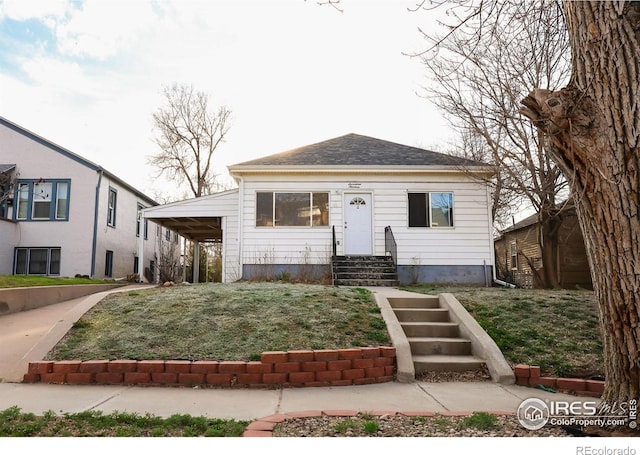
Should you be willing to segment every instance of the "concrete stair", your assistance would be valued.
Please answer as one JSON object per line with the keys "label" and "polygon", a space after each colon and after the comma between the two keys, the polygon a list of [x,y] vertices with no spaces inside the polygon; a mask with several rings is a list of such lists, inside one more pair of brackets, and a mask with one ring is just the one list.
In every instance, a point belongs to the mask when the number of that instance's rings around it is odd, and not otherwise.
{"label": "concrete stair", "polygon": [[410,346],[412,358],[416,374],[432,371],[443,372],[450,371],[459,372],[480,369],[486,362],[472,354],[472,344],[470,340],[461,337],[458,323],[451,321],[448,309],[441,307],[438,296],[427,296],[423,297],[399,298],[387,298],[406,336]]}
{"label": "concrete stair", "polygon": [[397,268],[394,263],[392,258],[388,256],[334,256],[332,259],[332,273],[334,285],[343,286],[399,286]]}

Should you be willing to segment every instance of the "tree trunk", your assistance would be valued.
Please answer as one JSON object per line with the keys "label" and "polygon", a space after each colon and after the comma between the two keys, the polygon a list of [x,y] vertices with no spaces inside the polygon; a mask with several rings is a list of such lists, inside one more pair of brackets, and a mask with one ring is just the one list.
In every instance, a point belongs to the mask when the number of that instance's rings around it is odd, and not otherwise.
{"label": "tree trunk", "polygon": [[590,263],[594,288],[599,308],[603,340],[606,384],[602,400],[609,404],[626,402],[640,397],[640,296],[640,149],[640,3],[626,2],[578,2],[566,1],[564,7],[572,52],[572,79],[567,87],[559,91],[534,90],[523,102],[522,112],[547,134],[550,152],[570,181]]}

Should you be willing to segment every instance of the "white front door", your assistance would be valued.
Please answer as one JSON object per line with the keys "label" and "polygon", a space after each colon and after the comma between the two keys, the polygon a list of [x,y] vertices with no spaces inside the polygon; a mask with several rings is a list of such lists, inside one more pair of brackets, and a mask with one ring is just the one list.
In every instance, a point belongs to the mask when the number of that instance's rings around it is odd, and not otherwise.
{"label": "white front door", "polygon": [[368,193],[344,193],[344,255],[372,255],[372,196]]}

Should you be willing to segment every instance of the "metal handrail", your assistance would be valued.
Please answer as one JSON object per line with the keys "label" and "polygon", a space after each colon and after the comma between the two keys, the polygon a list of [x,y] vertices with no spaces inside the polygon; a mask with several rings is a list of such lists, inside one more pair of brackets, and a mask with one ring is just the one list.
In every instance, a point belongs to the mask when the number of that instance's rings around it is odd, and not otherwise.
{"label": "metal handrail", "polygon": [[335,225],[332,225],[332,257],[335,257],[337,254],[337,243],[336,236]]}
{"label": "metal handrail", "polygon": [[397,243],[395,239],[394,235],[390,226],[385,226],[385,255],[391,255],[394,265],[397,266]]}

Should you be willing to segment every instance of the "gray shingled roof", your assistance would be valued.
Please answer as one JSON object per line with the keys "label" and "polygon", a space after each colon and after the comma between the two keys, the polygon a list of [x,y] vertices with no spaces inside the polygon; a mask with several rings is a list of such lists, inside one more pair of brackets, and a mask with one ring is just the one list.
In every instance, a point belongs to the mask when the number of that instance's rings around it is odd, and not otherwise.
{"label": "gray shingled roof", "polygon": [[487,164],[418,148],[399,144],[370,137],[354,134],[348,134],[343,136],[242,163],[231,166],[230,168],[248,166],[459,166],[488,166]]}

